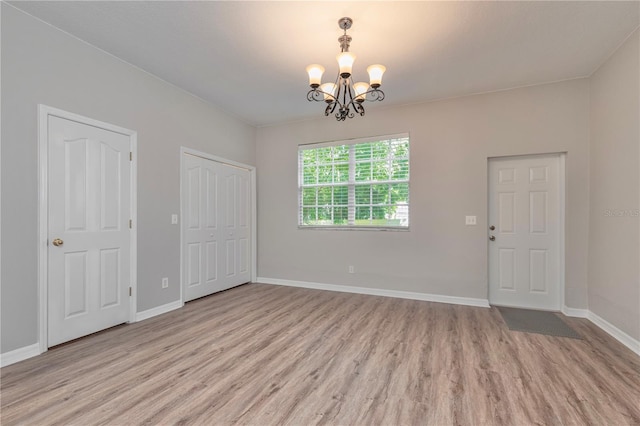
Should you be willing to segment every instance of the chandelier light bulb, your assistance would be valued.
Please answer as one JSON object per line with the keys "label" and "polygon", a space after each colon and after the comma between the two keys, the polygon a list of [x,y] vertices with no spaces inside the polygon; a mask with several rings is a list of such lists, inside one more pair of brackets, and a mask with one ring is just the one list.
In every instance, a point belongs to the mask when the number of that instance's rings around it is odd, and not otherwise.
{"label": "chandelier light bulb", "polygon": [[335,100],[335,98],[336,84],[332,83],[325,83],[320,86],[320,90],[322,91],[324,96],[324,100],[327,102],[331,102]]}
{"label": "chandelier light bulb", "polygon": [[383,74],[386,70],[385,66],[378,64],[368,66],[367,71],[370,77],[370,84],[372,88],[377,88],[381,86],[381,82]]}
{"label": "chandelier light bulb", "polygon": [[352,71],[353,64],[356,57],[350,52],[341,52],[336,58],[338,62],[340,71],[339,70],[341,78],[347,78],[351,75]]}
{"label": "chandelier light bulb", "polygon": [[369,88],[369,84],[365,82],[358,82],[353,85],[353,86],[355,94],[356,95],[355,100],[359,102],[363,102],[366,98],[366,93]]}
{"label": "chandelier light bulb", "polygon": [[321,79],[325,69],[322,65],[316,64],[312,64],[308,66],[307,65],[306,70],[309,76],[309,85],[313,88],[319,87],[321,83]]}

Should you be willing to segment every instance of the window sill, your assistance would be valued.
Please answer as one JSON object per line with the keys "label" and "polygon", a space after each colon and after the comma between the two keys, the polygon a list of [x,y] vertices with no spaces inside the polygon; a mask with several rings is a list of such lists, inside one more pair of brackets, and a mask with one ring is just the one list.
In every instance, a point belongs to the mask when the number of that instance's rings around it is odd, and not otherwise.
{"label": "window sill", "polygon": [[339,231],[381,231],[402,232],[406,232],[410,231],[410,227],[383,227],[351,226],[306,226],[298,225],[298,230],[316,230]]}

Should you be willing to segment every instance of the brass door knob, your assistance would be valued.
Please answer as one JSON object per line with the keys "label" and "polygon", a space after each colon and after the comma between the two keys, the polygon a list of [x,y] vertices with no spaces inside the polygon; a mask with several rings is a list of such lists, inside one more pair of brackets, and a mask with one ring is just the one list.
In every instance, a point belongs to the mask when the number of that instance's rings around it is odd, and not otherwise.
{"label": "brass door knob", "polygon": [[491,241],[495,241],[495,235],[494,237],[493,235],[489,237],[490,242]]}
{"label": "brass door knob", "polygon": [[64,243],[65,242],[61,239],[57,238],[53,240],[52,243],[55,246],[62,246]]}

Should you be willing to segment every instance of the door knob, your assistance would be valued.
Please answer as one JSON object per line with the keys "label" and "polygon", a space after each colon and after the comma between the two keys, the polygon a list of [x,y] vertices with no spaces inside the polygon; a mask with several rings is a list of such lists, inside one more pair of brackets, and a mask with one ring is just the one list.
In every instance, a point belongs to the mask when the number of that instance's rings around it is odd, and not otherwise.
{"label": "door knob", "polygon": [[65,242],[61,239],[57,238],[53,240],[52,243],[55,246],[62,246],[64,243]]}
{"label": "door knob", "polygon": [[493,225],[492,225],[488,228],[492,231],[495,230],[495,226]]}
{"label": "door knob", "polygon": [[490,242],[491,241],[495,241],[495,235],[494,237],[493,235],[489,237]]}

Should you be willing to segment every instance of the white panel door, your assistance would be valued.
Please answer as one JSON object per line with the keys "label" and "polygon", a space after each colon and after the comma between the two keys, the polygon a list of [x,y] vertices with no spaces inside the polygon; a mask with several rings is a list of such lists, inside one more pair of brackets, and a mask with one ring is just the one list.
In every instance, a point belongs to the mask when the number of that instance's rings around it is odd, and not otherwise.
{"label": "white panel door", "polygon": [[130,256],[130,182],[131,176],[129,136],[54,116],[48,116],[48,230],[48,346],[56,345],[128,321],[129,317]]}
{"label": "white panel door", "polygon": [[250,194],[249,190],[250,174],[248,170],[219,163],[225,180],[224,224],[225,260],[224,264],[225,280],[229,287],[249,282],[251,277],[249,265],[250,243],[250,214],[249,210],[250,202]]}
{"label": "white panel door", "polygon": [[249,256],[250,251],[249,204],[249,171],[222,163],[184,153],[182,184],[182,213],[183,254],[182,277],[185,302],[236,286],[250,281]]}
{"label": "white panel door", "polygon": [[560,286],[559,263],[561,254],[559,250],[560,214],[560,155],[541,155],[490,159],[489,164],[489,296],[490,304],[546,310],[560,310]]}

